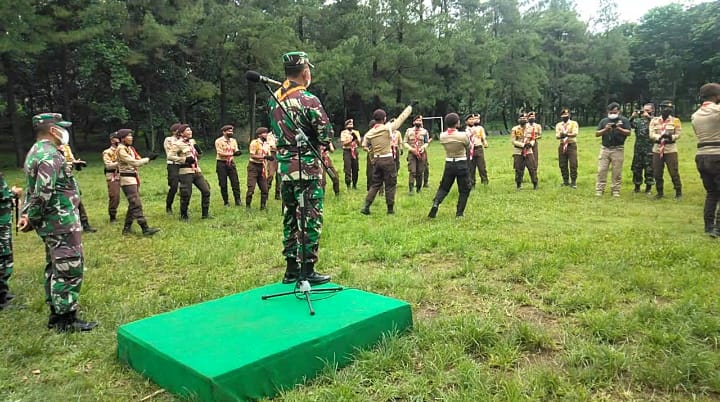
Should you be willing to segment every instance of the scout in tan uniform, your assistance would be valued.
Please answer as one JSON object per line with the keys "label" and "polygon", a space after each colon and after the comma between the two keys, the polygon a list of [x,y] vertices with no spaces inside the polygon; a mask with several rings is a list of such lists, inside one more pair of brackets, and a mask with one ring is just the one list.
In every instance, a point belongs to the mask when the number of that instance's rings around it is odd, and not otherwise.
{"label": "scout in tan uniform", "polygon": [[393,155],[393,159],[395,160],[396,170],[399,174],[400,170],[400,158],[403,154],[403,148],[402,144],[403,140],[401,132],[398,130],[394,130],[391,136],[391,148]]}
{"label": "scout in tan uniform", "polygon": [[407,156],[409,175],[409,192],[412,196],[414,187],[418,193],[423,185],[423,176],[426,165],[427,156],[426,151],[428,144],[429,136],[426,129],[423,128],[422,121],[422,115],[417,115],[413,121],[413,127],[407,129],[404,138],[404,146],[409,151]]}
{"label": "scout in tan uniform", "polygon": [[366,197],[365,204],[360,212],[366,215],[370,215],[370,207],[375,197],[382,186],[385,185],[385,194],[388,214],[394,214],[394,203],[397,181],[397,173],[391,147],[392,141],[391,139],[393,131],[397,130],[410,115],[413,107],[407,106],[400,115],[391,123],[386,123],[386,114],[384,110],[378,108],[373,114],[374,123],[372,127],[365,135],[363,141],[363,147],[371,150],[373,159],[373,167],[372,184]]}
{"label": "scout in tan uniform", "polygon": [[696,165],[706,192],[703,215],[704,221],[705,233],[715,238],[720,237],[720,101],[720,83],[708,83],[701,87],[699,93],[702,102],[701,106],[692,116],[692,123],[698,142],[697,146]]}
{"label": "scout in tan uniform", "polygon": [[199,164],[200,153],[199,148],[192,138],[193,132],[189,125],[183,123],[178,130],[181,136],[181,140],[174,142],[169,158],[175,162],[181,163],[179,172],[180,178],[180,218],[185,221],[189,221],[188,209],[192,194],[192,186],[194,185],[201,193],[201,209],[202,219],[209,219],[210,191],[209,184],[202,174]]}
{"label": "scout in tan uniform", "polygon": [[274,181],[275,184],[275,200],[281,200],[280,191],[281,180],[278,173],[277,146],[277,139],[272,131],[268,131],[265,147],[269,150],[269,154],[273,158],[267,160],[266,164],[268,184],[268,192],[270,192]]}
{"label": "scout in tan uniform", "polygon": [[226,125],[221,128],[222,136],[215,140],[216,158],[216,170],[221,194],[225,208],[229,206],[229,201],[227,184],[228,178],[231,185],[235,206],[241,205],[241,196],[237,170],[234,161],[234,156],[240,156],[241,152],[238,147],[237,141],[233,138],[234,128],[232,125]]}
{"label": "scout in tan uniform", "polygon": [[480,125],[480,114],[470,114],[465,118],[466,130],[470,140],[470,145],[468,153],[470,170],[468,176],[471,189],[475,187],[475,172],[478,170],[482,185],[486,185],[489,183],[484,154],[484,148],[488,148],[487,136],[484,127]]}
{"label": "scout in tan uniform", "polygon": [[579,129],[578,123],[570,119],[570,114],[568,109],[563,109],[561,113],[561,122],[557,123],[555,129],[556,137],[560,142],[558,149],[558,154],[559,166],[563,180],[562,186],[570,186],[574,189],[577,188],[576,182],[578,165],[577,156],[577,147],[576,140]]}
{"label": "scout in tan uniform", "polygon": [[266,127],[259,127],[256,131],[256,139],[252,140],[249,146],[249,161],[247,167],[247,181],[246,204],[246,208],[250,208],[256,185],[259,186],[261,193],[260,206],[260,210],[265,210],[269,192],[268,188],[266,162],[270,159],[275,158],[270,155],[269,149],[266,145],[268,130]]}
{"label": "scout in tan uniform", "polygon": [[356,130],[354,130],[354,119],[349,119],[345,121],[345,129],[340,134],[340,138],[343,150],[343,162],[345,183],[348,189],[350,188],[351,184],[353,189],[357,189],[357,184],[359,173],[359,150],[361,142],[360,133]]}
{"label": "scout in tan uniform", "polygon": [[[330,177],[333,184],[333,191],[336,197],[340,195],[340,185],[339,176],[335,168],[329,155],[329,153],[334,152],[335,149],[332,142],[329,142],[327,146],[321,145],[319,148],[320,153],[324,163],[323,170],[323,174],[320,179],[320,185],[323,189],[325,191],[326,180],[327,181],[326,177]],[[327,167],[327,170],[324,169]]]}
{"label": "scout in tan uniform", "polygon": [[530,136],[531,136],[535,139],[534,144],[532,148],[532,153],[535,163],[535,169],[537,173],[539,163],[538,159],[539,155],[538,149],[539,139],[542,138],[542,126],[536,122],[535,112],[533,110],[527,114],[527,124],[525,129],[530,132]]}
{"label": "scout in tan uniform", "polygon": [[118,168],[117,153],[117,148],[120,141],[116,131],[110,135],[110,147],[104,150],[102,155],[104,166],[104,172],[106,179],[108,191],[108,210],[110,223],[115,223],[116,221],[117,209],[119,205],[120,195],[120,177]]}
{"label": "scout in tan uniform", "polygon": [[471,142],[468,133],[457,130],[460,119],[456,113],[449,113],[444,119],[447,130],[440,135],[440,142],[444,148],[446,157],[444,170],[440,185],[437,191],[430,211],[427,217],[435,218],[437,214],[439,206],[448,194],[451,188],[453,183],[457,180],[459,196],[456,208],[456,217],[463,217],[470,191],[470,186],[468,180],[468,173],[467,152],[469,151]]}
{"label": "scout in tan uniform", "polygon": [[524,172],[527,167],[534,189],[537,189],[538,183],[535,161],[533,154],[533,148],[535,141],[532,130],[527,130],[527,115],[523,113],[518,118],[518,125],[513,127],[510,135],[513,148],[513,159],[515,174],[515,180],[517,189],[521,189],[524,176]]}
{"label": "scout in tan uniform", "polygon": [[[60,149],[64,156],[66,164],[69,169],[74,169],[79,172],[88,165],[84,160],[77,160],[68,144],[62,144]],[[78,211],[83,232],[93,233],[98,231],[89,224],[89,219],[81,197],[82,193],[80,189],[79,183],[77,183],[77,178],[73,177],[76,183],[80,197],[80,201],[78,207]]]}
{"label": "scout in tan uniform", "polygon": [[672,102],[665,100],[660,105],[660,110],[661,116],[653,118],[650,123],[649,130],[650,139],[655,143],[653,147],[653,174],[656,185],[656,194],[655,198],[659,199],[664,197],[664,169],[666,164],[675,190],[675,199],[679,201],[682,197],[682,187],[678,169],[678,154],[676,142],[681,135],[681,123],[679,119],[672,116],[673,108]]}
{"label": "scout in tan uniform", "polygon": [[[168,192],[166,199],[166,213],[172,214],[172,206],[179,187],[179,169],[180,163],[175,162],[167,158],[167,170]],[[164,139],[163,145],[166,155],[170,155],[171,154],[174,142],[180,140],[178,129],[181,125],[181,123],[175,123],[170,128],[170,135]]]}
{"label": "scout in tan uniform", "polygon": [[128,201],[128,208],[122,233],[127,234],[131,233],[131,226],[135,219],[141,227],[143,235],[153,235],[161,229],[149,227],[145,218],[139,192],[140,180],[137,168],[146,164],[151,160],[155,159],[156,155],[151,158],[141,158],[133,146],[133,141],[132,130],[128,129],[122,129],[117,131],[117,135],[120,142],[117,149],[118,170],[120,175],[120,185]]}

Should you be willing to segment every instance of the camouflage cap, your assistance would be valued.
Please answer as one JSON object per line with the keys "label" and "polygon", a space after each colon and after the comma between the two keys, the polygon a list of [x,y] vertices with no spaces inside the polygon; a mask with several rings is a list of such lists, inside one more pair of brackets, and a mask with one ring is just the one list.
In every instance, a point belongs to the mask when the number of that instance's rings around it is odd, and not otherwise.
{"label": "camouflage cap", "polygon": [[58,126],[67,128],[73,124],[71,122],[63,120],[62,114],[58,113],[42,113],[36,115],[32,117],[33,128],[35,128],[42,124],[50,123]]}
{"label": "camouflage cap", "polygon": [[314,68],[314,65],[310,63],[307,53],[300,51],[295,51],[286,53],[282,56],[284,67],[290,67],[298,65],[307,65],[312,68]]}

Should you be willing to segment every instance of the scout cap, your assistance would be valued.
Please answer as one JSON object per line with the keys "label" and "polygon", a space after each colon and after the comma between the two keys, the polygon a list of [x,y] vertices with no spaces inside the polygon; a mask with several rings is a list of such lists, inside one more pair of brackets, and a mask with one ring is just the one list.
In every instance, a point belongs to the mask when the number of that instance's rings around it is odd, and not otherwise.
{"label": "scout cap", "polygon": [[170,131],[174,134],[176,133],[178,129],[181,125],[181,123],[175,123],[170,127]]}
{"label": "scout cap", "polygon": [[536,116],[535,117],[535,113],[536,112],[532,111],[527,114],[527,118],[535,118]]}
{"label": "scout cap", "polygon": [[118,132],[116,131],[109,134],[109,139],[117,139],[115,138],[119,139],[118,134]]}
{"label": "scout cap", "polygon": [[116,137],[121,140],[127,136],[134,134],[132,133],[134,132],[130,129],[121,129],[116,132]]}
{"label": "scout cap", "polygon": [[354,120],[353,119],[350,119],[346,120],[344,124],[346,125],[344,126],[347,126],[351,124],[354,124]]}
{"label": "scout cap", "polygon": [[183,133],[186,129],[190,127],[190,125],[186,124],[180,124],[177,128],[177,132],[179,133]]}
{"label": "scout cap", "polygon": [[661,109],[664,108],[668,108],[672,109],[673,107],[674,106],[672,101],[668,100],[665,100],[661,102],[659,106]]}
{"label": "scout cap", "polygon": [[225,125],[221,127],[220,131],[223,132],[228,131],[226,130],[234,129],[234,126],[230,125]]}
{"label": "scout cap", "polygon": [[570,114],[568,109],[562,109],[560,116],[563,117],[568,116],[568,118]]}
{"label": "scout cap", "polygon": [[265,133],[268,133],[268,128],[264,127],[258,127],[256,130],[256,136],[258,136]]}
{"label": "scout cap", "polygon": [[295,51],[286,53],[282,56],[284,67],[291,67],[299,65],[307,65],[312,68],[315,66],[310,63],[307,53],[300,51]]}
{"label": "scout cap", "polygon": [[71,122],[63,120],[62,114],[58,113],[42,113],[36,115],[32,117],[33,128],[37,128],[39,126],[43,124],[54,124],[61,127],[67,128],[73,125]]}

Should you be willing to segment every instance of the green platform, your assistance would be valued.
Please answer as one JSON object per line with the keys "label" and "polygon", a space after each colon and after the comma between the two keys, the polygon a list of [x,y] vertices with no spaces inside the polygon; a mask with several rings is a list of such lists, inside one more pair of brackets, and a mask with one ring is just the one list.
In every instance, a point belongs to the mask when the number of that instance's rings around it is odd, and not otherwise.
{"label": "green platform", "polygon": [[[327,299],[313,302],[317,315],[309,316],[306,302],[292,295],[263,301],[261,295],[291,290],[293,285],[274,284],[151,317],[121,326],[118,330],[118,357],[134,369],[170,392],[193,397],[203,401],[230,401],[254,399],[275,396],[281,390],[315,377],[327,363],[343,366],[349,363],[356,349],[373,346],[385,332],[408,330],[412,325],[411,307],[402,301],[354,289],[344,290]],[[324,293],[318,293],[315,298],[325,297]]]}

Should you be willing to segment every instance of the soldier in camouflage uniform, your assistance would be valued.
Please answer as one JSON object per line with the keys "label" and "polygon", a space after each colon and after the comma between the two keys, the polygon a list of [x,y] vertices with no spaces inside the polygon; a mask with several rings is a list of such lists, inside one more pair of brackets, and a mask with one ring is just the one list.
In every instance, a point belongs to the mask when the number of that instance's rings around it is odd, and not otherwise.
{"label": "soldier in camouflage uniform", "polygon": [[78,299],[83,279],[84,263],[81,236],[82,230],[78,213],[79,195],[77,186],[72,174],[72,169],[66,164],[61,148],[61,144],[67,144],[69,122],[63,121],[62,115],[55,113],[43,113],[33,117],[32,122],[38,140],[27,154],[24,166],[26,182],[26,189],[21,218],[17,224],[24,233],[34,228],[44,242],[46,253],[45,284],[46,301],[51,311],[48,326],[62,332],[67,331],[88,331],[93,329],[98,323],[81,321],[77,316]]}
{"label": "soldier in camouflage uniform", "polygon": [[283,283],[292,283],[302,276],[312,284],[326,283],[330,280],[329,276],[315,272],[314,267],[318,259],[319,238],[321,233],[323,218],[323,203],[324,193],[319,183],[321,177],[324,173],[319,159],[308,147],[297,142],[296,137],[301,129],[316,150],[321,145],[327,145],[333,135],[333,128],[319,99],[307,90],[311,80],[311,64],[305,52],[290,52],[283,56],[286,79],[275,95],[290,116],[285,115],[275,99],[269,100],[271,127],[277,138],[277,155],[282,183],[281,193],[284,206],[283,215],[283,254],[287,263]]}
{"label": "soldier in camouflage uniform", "polygon": [[9,286],[8,282],[13,270],[12,229],[11,231],[13,207],[22,193],[22,190],[14,186],[10,188],[4,178],[2,172],[0,172],[0,310],[8,306],[10,302],[14,297],[9,291]]}
{"label": "soldier in camouflage uniform", "polygon": [[631,125],[635,130],[636,137],[635,138],[634,153],[631,165],[631,169],[633,174],[634,192],[636,193],[640,192],[643,176],[646,184],[645,193],[650,195],[652,186],[655,184],[652,167],[652,153],[653,143],[649,136],[649,125],[654,113],[654,108],[653,104],[649,103],[644,105],[641,113],[634,112],[631,116]]}

